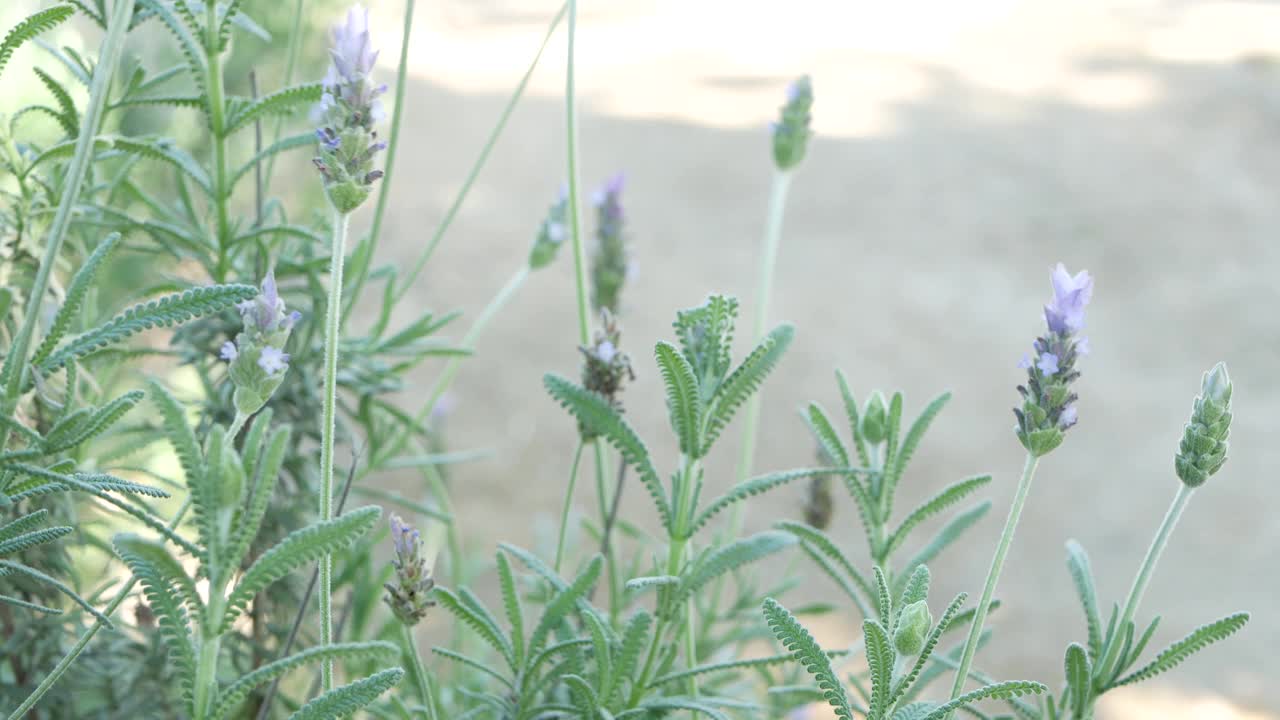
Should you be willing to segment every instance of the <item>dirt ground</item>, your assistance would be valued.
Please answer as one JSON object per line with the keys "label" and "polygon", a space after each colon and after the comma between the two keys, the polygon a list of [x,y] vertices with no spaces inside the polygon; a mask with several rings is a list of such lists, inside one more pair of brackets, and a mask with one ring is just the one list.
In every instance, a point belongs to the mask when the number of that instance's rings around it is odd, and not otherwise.
{"label": "dirt ground", "polygon": [[[668,333],[675,310],[697,304],[711,291],[737,294],[749,319],[771,170],[766,127],[790,78],[809,72],[815,85],[815,140],[792,185],[770,319],[797,324],[797,341],[765,391],[759,471],[809,465],[815,448],[795,410],[812,399],[837,410],[836,366],[847,372],[856,392],[902,389],[913,413],[944,388],[955,394],[904,479],[901,508],[962,476],[990,471],[995,508],[961,548],[935,567],[936,596],[979,591],[1023,458],[1011,429],[1018,359],[1039,331],[1052,263],[1090,269],[1097,281],[1088,332],[1093,347],[1079,383],[1081,423],[1042,465],[1001,583],[995,637],[978,662],[995,675],[1060,682],[1062,649],[1085,632],[1065,567],[1063,543],[1075,537],[1089,549],[1104,603],[1120,600],[1177,485],[1171,460],[1203,370],[1227,360],[1236,387],[1231,459],[1190,504],[1139,615],[1164,614],[1156,645],[1167,644],[1199,624],[1243,608],[1255,613],[1244,632],[1151,683],[1109,696],[1101,720],[1276,720],[1280,641],[1280,498],[1278,276],[1280,272],[1280,65],[1280,5],[1242,0],[973,0],[966,2],[582,0],[578,55],[582,174],[588,190],[625,170],[627,226],[638,273],[625,291],[624,345],[641,376],[627,392],[628,415],[667,470],[676,458],[650,350]],[[452,447],[490,449],[490,458],[454,469],[455,503],[473,549],[507,541],[548,545],[576,432],[540,386],[543,372],[577,373],[572,263],[566,254],[533,277],[491,325],[459,377],[448,422]],[[449,205],[557,8],[557,0],[426,0],[418,2],[406,120],[380,262],[410,263]],[[563,27],[452,230],[416,288],[411,309],[464,310],[455,338],[524,260],[539,222],[564,180]],[[369,0],[388,78],[400,39],[402,0]],[[751,530],[799,513],[799,492],[783,490],[748,506]],[[732,483],[739,432],[735,426],[707,467],[713,490]],[[852,548],[863,541],[850,501],[840,495],[833,533]],[[815,628],[828,643],[848,642],[856,626],[852,614]],[[652,510],[633,485],[627,516],[652,524]],[[807,593],[837,601],[832,585],[813,571]],[[596,506],[589,479],[575,505],[583,513]],[[421,371],[419,402],[437,367]],[[410,476],[385,480],[414,488]]]}
{"label": "dirt ground", "polygon": [[[978,591],[1020,468],[1021,451],[1010,431],[1017,361],[1039,329],[1051,263],[1090,269],[1098,283],[1088,326],[1093,348],[1079,385],[1081,422],[1042,467],[1001,584],[996,638],[979,661],[996,674],[1060,682],[1061,648],[1084,633],[1063,560],[1063,541],[1075,537],[1090,550],[1104,602],[1120,601],[1176,485],[1171,459],[1203,370],[1224,358],[1237,387],[1231,460],[1193,500],[1150,589],[1141,615],[1164,614],[1159,640],[1170,641],[1203,622],[1242,608],[1256,613],[1245,632],[1146,687],[1116,694],[1106,718],[1269,718],[1260,709],[1280,703],[1274,647],[1279,640],[1277,484],[1280,345],[1276,330],[1280,164],[1280,76],[1266,53],[1280,45],[1280,6],[1241,2],[975,2],[941,9],[934,3],[749,3],[583,2],[579,53],[582,176],[591,187],[620,169],[628,175],[625,203],[638,276],[626,290],[625,345],[641,375],[627,394],[629,416],[660,458],[675,459],[650,350],[680,308],[696,304],[711,290],[738,294],[749,314],[770,173],[766,130],[788,79],[805,71],[814,77],[816,139],[792,186],[771,316],[798,324],[797,342],[767,389],[759,470],[805,465],[814,451],[795,409],[811,399],[839,407],[832,369],[842,367],[858,392],[902,388],[913,412],[943,388],[956,393],[904,481],[905,503],[966,474],[991,471],[996,509],[936,574],[941,591]],[[459,511],[472,544],[545,541],[561,497],[575,430],[539,387],[543,372],[576,373],[572,269],[568,256],[533,278],[493,324],[458,381],[449,435],[456,448],[490,447],[492,458],[456,470]],[[414,27],[413,81],[383,261],[408,262],[442,215],[555,10],[554,0],[423,3]],[[563,43],[555,42],[416,296],[423,305],[475,314],[521,263],[543,212],[563,180]],[[750,507],[752,528],[798,512],[798,494],[787,491]],[[385,48],[398,42],[397,3],[373,3]],[[834,532],[853,547],[861,533],[848,501],[842,497]],[[709,461],[709,482],[721,488],[733,479],[733,453]],[[853,622],[819,628],[832,641],[852,637]],[[630,514],[647,522],[652,512],[632,488]],[[831,586],[815,573],[811,591],[835,599]],[[595,507],[588,486],[576,506]]]}

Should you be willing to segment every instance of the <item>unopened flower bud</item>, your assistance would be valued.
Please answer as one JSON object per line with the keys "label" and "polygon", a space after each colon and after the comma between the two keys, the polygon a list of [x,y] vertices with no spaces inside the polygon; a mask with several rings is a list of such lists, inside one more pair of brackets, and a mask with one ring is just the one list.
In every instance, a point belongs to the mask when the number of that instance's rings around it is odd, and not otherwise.
{"label": "unopened flower bud", "polygon": [[932,624],[932,617],[927,605],[926,601],[921,600],[905,606],[900,614],[894,636],[894,645],[899,655],[911,657],[917,655],[922,651]]}
{"label": "unopened flower bud", "polygon": [[1228,447],[1229,426],[1232,418],[1231,409],[1232,386],[1225,364],[1220,362],[1204,375],[1200,395],[1194,402],[1191,418],[1187,424],[1175,458],[1175,469],[1180,479],[1189,487],[1199,487],[1225,463]]}
{"label": "unopened flower bud", "polygon": [[861,422],[861,433],[868,443],[876,445],[886,440],[888,429],[888,409],[884,397],[879,391],[875,391],[868,398],[864,406]]}
{"label": "unopened flower bud", "polygon": [[283,350],[293,328],[300,318],[300,313],[287,311],[283,298],[279,295],[273,271],[269,271],[257,296],[239,306],[244,328],[233,341],[224,342],[218,355],[228,362],[228,374],[235,387],[233,399],[237,411],[247,416],[257,412],[267,401],[283,381],[289,366],[290,355]]}
{"label": "unopened flower bud", "polygon": [[[635,376],[629,357],[618,349],[621,332],[616,320],[606,310],[602,312],[602,329],[596,332],[591,346],[579,348],[584,357],[582,375],[584,388],[602,396],[614,407],[622,411],[621,392],[626,380],[634,380]],[[585,440],[593,437],[585,427],[579,426]]]}
{"label": "unopened flower bud", "polygon": [[620,173],[608,181],[592,198],[597,214],[596,244],[592,251],[590,274],[593,307],[598,310],[607,310],[616,314],[620,307],[620,295],[622,288],[630,276],[630,264],[623,229],[625,218],[620,196],[624,186],[624,175]]}

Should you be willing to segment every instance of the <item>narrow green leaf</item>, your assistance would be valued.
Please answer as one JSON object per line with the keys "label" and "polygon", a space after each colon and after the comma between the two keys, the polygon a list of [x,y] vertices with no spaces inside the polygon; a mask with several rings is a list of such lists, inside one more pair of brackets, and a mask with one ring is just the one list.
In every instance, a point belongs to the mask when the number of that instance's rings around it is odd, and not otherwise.
{"label": "narrow green leaf", "polygon": [[1241,612],[1226,617],[1198,628],[1185,637],[1164,650],[1149,664],[1114,683],[1110,687],[1124,686],[1147,680],[1175,667],[1191,656],[1210,645],[1227,638],[1243,628],[1250,618],[1249,612]]}
{"label": "narrow green leaf", "polygon": [[757,391],[764,380],[778,364],[788,348],[794,336],[794,328],[789,325],[783,325],[770,332],[764,339],[717,388],[710,404],[710,410],[703,438],[703,448],[700,455],[705,455],[741,406]]}
{"label": "narrow green leaf", "polygon": [[912,530],[926,520],[958,502],[976,490],[990,482],[991,478],[988,474],[968,478],[949,486],[911,512],[892,533],[882,551],[882,555],[886,557],[903,544]]}
{"label": "narrow green leaf", "polygon": [[710,581],[726,573],[764,558],[796,543],[794,535],[778,531],[764,531],[717,548],[700,558],[682,579],[673,602],[678,603],[697,592]]}
{"label": "narrow green leaf", "polygon": [[833,670],[830,659],[806,629],[797,621],[793,615],[771,598],[764,600],[763,611],[770,628],[782,644],[816,681],[826,700],[840,720],[853,720],[853,713],[845,689]]}
{"label": "narrow green leaf", "polygon": [[671,344],[661,341],[655,347],[655,357],[661,373],[666,391],[667,403],[672,429],[678,439],[681,451],[693,459],[701,456],[700,432],[703,412],[702,403],[694,371],[682,353]]}
{"label": "narrow green leaf", "polygon": [[737,484],[726,493],[712,501],[696,518],[691,527],[690,534],[695,533],[703,527],[717,514],[735,503],[743,501],[750,497],[763,493],[798,479],[820,476],[843,475],[847,472],[847,468],[806,468],[772,473],[752,478]]}
{"label": "narrow green leaf", "polygon": [[324,661],[389,662],[400,655],[399,650],[395,645],[384,642],[355,642],[313,647],[266,664],[245,675],[224,689],[219,695],[218,703],[211,714],[212,718],[229,719],[256,687],[274,680],[299,667]]}
{"label": "narrow green leaf", "polygon": [[816,403],[810,403],[806,412],[802,412],[802,416],[833,465],[844,467],[852,465],[846,448],[822,407]]}
{"label": "narrow green leaf", "polygon": [[334,689],[312,700],[290,716],[290,720],[336,720],[349,717],[371,703],[401,680],[405,673],[399,667],[378,672],[369,677]]}
{"label": "narrow green leaf", "polygon": [[54,6],[40,10],[26,17],[10,30],[0,42],[0,73],[14,53],[21,45],[39,35],[50,30],[70,18],[76,10],[68,5],[54,5]]}
{"label": "narrow green leaf", "polygon": [[1065,675],[1073,714],[1077,718],[1086,718],[1086,711],[1091,707],[1092,691],[1092,667],[1086,650],[1080,645],[1076,643],[1071,643],[1066,652],[1064,664]]}
{"label": "narrow green leaf", "polygon": [[1067,564],[1079,599],[1083,608],[1087,625],[1088,641],[1088,657],[1093,660],[1098,659],[1101,649],[1101,623],[1096,592],[1089,559],[1083,547],[1076,540],[1069,540],[1066,545],[1067,553]]}

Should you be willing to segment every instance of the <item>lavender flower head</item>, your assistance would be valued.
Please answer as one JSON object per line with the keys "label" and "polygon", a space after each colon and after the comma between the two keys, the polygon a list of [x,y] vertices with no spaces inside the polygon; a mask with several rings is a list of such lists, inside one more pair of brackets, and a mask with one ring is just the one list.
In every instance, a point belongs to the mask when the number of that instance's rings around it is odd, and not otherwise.
{"label": "lavender flower head", "polygon": [[238,411],[248,415],[260,409],[280,385],[289,367],[289,354],[283,351],[293,328],[301,318],[300,313],[288,310],[279,293],[273,270],[264,277],[258,296],[239,305],[243,327],[234,340],[225,342],[220,349],[218,356],[229,363],[228,374],[235,387],[234,400]]}
{"label": "lavender flower head", "polygon": [[322,177],[327,194],[336,209],[345,214],[357,209],[370,195],[372,183],[382,176],[382,171],[374,168],[373,157],[387,146],[377,139],[373,126],[385,118],[385,112],[379,99],[387,90],[387,86],[374,83],[371,76],[379,52],[371,48],[367,9],[357,4],[349,10],[344,22],[334,27],[331,34],[330,65],[323,82],[324,93],[313,114],[320,151],[314,162]]}
{"label": "lavender flower head", "polygon": [[[583,387],[602,396],[615,408],[622,412],[621,393],[626,382],[636,378],[628,356],[619,350],[621,331],[616,319],[606,310],[601,310],[601,329],[595,332],[591,345],[578,347],[584,358],[582,373]],[[579,428],[584,440],[594,437],[586,427],[580,424]]]}
{"label": "lavender flower head", "polygon": [[427,610],[436,604],[428,598],[435,584],[422,553],[422,539],[418,530],[408,525],[397,515],[393,514],[390,519],[391,533],[395,556],[391,563],[396,573],[392,581],[385,584],[387,592],[384,600],[402,623],[411,627],[425,617]]}
{"label": "lavender flower head", "polygon": [[529,256],[530,269],[539,269],[551,263],[557,256],[560,248],[569,234],[568,225],[568,188],[563,186],[557,199],[549,208],[540,226]]}
{"label": "lavender flower head", "polygon": [[596,210],[597,227],[591,260],[590,275],[593,307],[597,310],[607,310],[614,314],[619,313],[621,291],[628,278],[632,276],[631,264],[624,234],[624,212],[621,200],[621,194],[625,185],[625,174],[618,173],[607,181],[593,196],[593,204]]}
{"label": "lavender flower head", "polygon": [[1053,298],[1043,309],[1048,331],[1033,343],[1034,356],[1024,355],[1018,366],[1027,371],[1027,382],[1017,388],[1023,400],[1021,407],[1013,409],[1017,420],[1015,431],[1020,441],[1028,451],[1038,456],[1046,454],[1061,444],[1065,432],[1078,422],[1077,396],[1070,388],[1080,374],[1076,367],[1077,359],[1089,353],[1088,338],[1076,335],[1085,325],[1085,311],[1093,292],[1093,280],[1086,270],[1072,276],[1060,262],[1051,272]]}
{"label": "lavender flower head", "polygon": [[810,79],[807,75],[799,78],[788,86],[786,94],[786,103],[782,106],[779,120],[771,124],[774,160],[778,169],[785,171],[796,167],[804,158],[811,135],[811,110],[814,98]]}

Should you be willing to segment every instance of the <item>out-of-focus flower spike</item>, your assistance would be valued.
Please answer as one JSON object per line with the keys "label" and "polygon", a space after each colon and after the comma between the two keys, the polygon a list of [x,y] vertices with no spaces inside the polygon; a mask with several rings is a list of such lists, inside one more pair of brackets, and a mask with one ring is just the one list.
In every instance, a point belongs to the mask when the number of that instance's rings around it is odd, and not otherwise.
{"label": "out-of-focus flower spike", "polygon": [[786,102],[781,109],[779,121],[771,123],[774,159],[778,169],[786,171],[798,165],[804,158],[811,135],[811,110],[814,99],[810,77],[806,75],[799,78],[788,86],[786,94]]}

